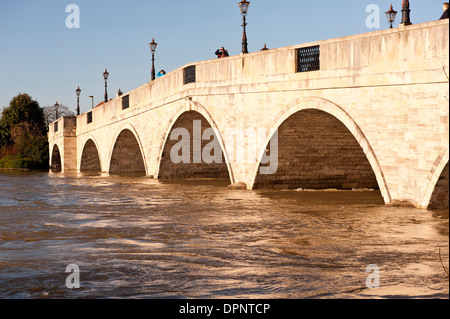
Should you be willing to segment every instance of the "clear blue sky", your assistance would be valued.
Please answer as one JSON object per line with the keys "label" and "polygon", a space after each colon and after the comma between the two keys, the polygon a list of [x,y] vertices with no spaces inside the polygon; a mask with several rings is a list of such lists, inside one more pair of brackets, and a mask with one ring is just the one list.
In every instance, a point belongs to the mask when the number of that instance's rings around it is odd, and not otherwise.
{"label": "clear blue sky", "polygon": [[[170,1],[140,0],[119,1],[115,0],[0,0],[0,109],[9,105],[9,101],[19,93],[28,93],[43,106],[52,105],[57,101],[74,110],[76,106],[75,88],[79,85],[82,90],[80,101],[82,113],[91,108],[90,95],[94,95],[96,104],[103,100],[104,84],[102,73],[106,67],[110,73],[108,88],[109,96],[114,97],[119,88],[125,93],[150,81],[151,56],[148,44],[153,38],[159,43],[156,54],[156,72],[163,68],[168,72],[182,66],[187,63],[215,58],[214,51],[224,45],[232,55],[240,53],[242,31],[238,0],[208,1],[174,0]],[[287,0],[283,1],[263,0],[251,0],[248,18],[249,51],[259,51],[266,42],[270,49],[355,34],[376,31],[366,27],[366,7],[371,4],[378,4],[381,10],[381,29],[389,28],[384,13],[392,2],[398,13],[395,27],[401,19],[401,0],[377,0],[313,1]],[[414,24],[436,20],[442,15],[442,0],[411,0],[412,20]],[[80,29],[70,29],[66,28],[66,6],[73,3],[80,7]]]}

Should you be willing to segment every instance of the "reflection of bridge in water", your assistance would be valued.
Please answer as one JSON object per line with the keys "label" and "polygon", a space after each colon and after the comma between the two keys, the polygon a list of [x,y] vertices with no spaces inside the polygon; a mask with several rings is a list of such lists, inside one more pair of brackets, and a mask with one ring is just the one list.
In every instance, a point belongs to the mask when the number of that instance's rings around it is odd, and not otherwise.
{"label": "reflection of bridge in water", "polygon": [[[243,182],[250,189],[263,187],[286,188],[340,189],[379,188],[386,203],[406,202],[419,207],[448,206],[449,114],[448,104],[449,22],[445,20],[393,29],[190,64],[77,117],[63,117],[49,127],[50,163],[56,171],[97,171],[114,173],[139,172],[157,178],[228,177],[232,183]],[[175,128],[183,128],[194,136],[194,120],[201,120],[203,130],[212,127],[223,154],[223,161],[209,164],[202,160],[195,160],[195,149],[203,149],[210,141],[204,139],[199,146],[191,140],[190,163],[175,164],[170,158],[170,151],[177,142],[169,137]],[[227,129],[244,130],[264,128],[265,136],[262,140],[245,139],[244,152],[255,149],[254,160],[232,161],[232,155],[237,153],[236,138],[224,134]],[[259,174],[260,165],[273,133],[278,129],[277,173],[267,175]]]}

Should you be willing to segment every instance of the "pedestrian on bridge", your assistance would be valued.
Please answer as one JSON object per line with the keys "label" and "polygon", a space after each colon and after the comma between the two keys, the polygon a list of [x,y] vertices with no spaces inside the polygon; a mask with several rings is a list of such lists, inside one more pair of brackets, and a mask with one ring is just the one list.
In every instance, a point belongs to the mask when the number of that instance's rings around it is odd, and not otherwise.
{"label": "pedestrian on bridge", "polygon": [[219,48],[221,49],[216,50],[215,54],[219,57],[218,58],[228,57],[229,55],[227,50],[223,47]]}
{"label": "pedestrian on bridge", "polygon": [[443,4],[443,8],[444,12],[441,17],[440,20],[449,19],[449,12],[448,14],[449,7],[449,5],[450,7],[449,2],[446,2]]}

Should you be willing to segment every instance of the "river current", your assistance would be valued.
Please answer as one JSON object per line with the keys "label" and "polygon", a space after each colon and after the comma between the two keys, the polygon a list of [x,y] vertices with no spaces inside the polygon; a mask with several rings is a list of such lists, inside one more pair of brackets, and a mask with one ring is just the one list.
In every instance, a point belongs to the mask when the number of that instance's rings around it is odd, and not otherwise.
{"label": "river current", "polygon": [[[449,211],[430,211],[411,208],[385,206],[378,191],[298,191],[265,190],[245,191],[227,189],[227,180],[185,180],[159,181],[145,177],[1,171],[0,176],[0,298],[284,298],[449,298],[449,282],[443,266],[448,267],[449,251]],[[79,267],[79,288],[68,289],[65,281],[72,273],[65,271],[68,264]]]}

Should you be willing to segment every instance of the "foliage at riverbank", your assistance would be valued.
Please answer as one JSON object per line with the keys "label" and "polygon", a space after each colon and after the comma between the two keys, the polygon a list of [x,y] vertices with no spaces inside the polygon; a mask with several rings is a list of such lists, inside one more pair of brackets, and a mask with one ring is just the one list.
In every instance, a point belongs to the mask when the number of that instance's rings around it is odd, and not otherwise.
{"label": "foliage at riverbank", "polygon": [[4,108],[0,120],[0,168],[37,169],[44,169],[48,168],[48,154],[47,127],[45,123],[43,109],[39,106],[38,102],[34,100],[27,94],[19,94],[11,100],[9,107]]}
{"label": "foliage at riverbank", "polygon": [[32,169],[35,167],[34,166],[31,160],[27,158],[23,157],[19,155],[8,155],[0,159],[0,168],[3,169]]}

